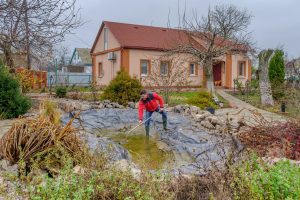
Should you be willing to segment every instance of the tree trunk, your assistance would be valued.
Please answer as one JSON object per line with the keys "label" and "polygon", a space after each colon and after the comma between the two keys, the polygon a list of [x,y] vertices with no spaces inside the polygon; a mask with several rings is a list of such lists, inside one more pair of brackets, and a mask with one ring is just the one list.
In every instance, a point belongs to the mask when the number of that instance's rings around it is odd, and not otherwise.
{"label": "tree trunk", "polygon": [[215,95],[215,90],[213,74],[213,60],[210,58],[208,59],[204,62],[204,66],[206,79],[206,86],[208,91],[213,95]]}
{"label": "tree trunk", "polygon": [[259,74],[259,82],[261,97],[261,104],[264,106],[272,106],[274,105],[274,101],[272,95],[271,85],[270,83],[268,70],[269,68],[269,62],[273,54],[273,50],[263,50],[259,55],[259,69],[260,67]]}
{"label": "tree trunk", "polygon": [[4,42],[3,52],[4,54],[4,64],[8,66],[11,72],[12,71],[13,71],[15,67],[14,66],[14,61],[12,57],[12,55],[11,46],[9,42]]}
{"label": "tree trunk", "polygon": [[31,64],[30,49],[29,31],[28,22],[28,14],[27,16],[28,12],[27,14],[28,10],[27,5],[27,0],[24,0],[25,10],[25,31],[26,45],[27,61],[27,69],[30,70],[31,68]]}

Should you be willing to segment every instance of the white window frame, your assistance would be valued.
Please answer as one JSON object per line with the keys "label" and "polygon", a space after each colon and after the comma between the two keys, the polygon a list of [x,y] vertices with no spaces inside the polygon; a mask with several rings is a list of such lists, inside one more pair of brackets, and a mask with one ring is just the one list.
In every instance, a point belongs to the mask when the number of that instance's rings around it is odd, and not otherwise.
{"label": "white window frame", "polygon": [[[189,72],[190,76],[196,76],[196,63],[189,63]],[[191,68],[193,64],[193,73],[191,73]]]}
{"label": "white window frame", "polygon": [[[244,61],[239,61],[238,64],[238,76],[241,77],[245,77],[246,75],[246,62]],[[242,71],[241,69],[242,67]]]}
{"label": "white window frame", "polygon": [[[167,76],[169,72],[169,64],[171,64],[167,61],[161,61],[160,64],[160,75],[163,76]],[[164,63],[166,67],[166,70],[163,71],[166,71],[166,73],[162,73],[162,67]]]}
{"label": "white window frame", "polygon": [[[98,64],[98,78],[103,78],[104,76],[104,71],[103,64],[104,63],[100,62]],[[101,65],[101,69],[100,67]]]}
{"label": "white window frame", "polygon": [[[148,76],[149,72],[149,64],[150,64],[149,60],[143,59],[140,61],[140,65],[141,75],[143,77]],[[146,63],[147,67],[146,65],[147,69],[147,73],[145,74],[144,75],[142,68],[143,68],[143,64]]]}
{"label": "white window frame", "polygon": [[108,28],[104,28],[104,50],[108,50]]}

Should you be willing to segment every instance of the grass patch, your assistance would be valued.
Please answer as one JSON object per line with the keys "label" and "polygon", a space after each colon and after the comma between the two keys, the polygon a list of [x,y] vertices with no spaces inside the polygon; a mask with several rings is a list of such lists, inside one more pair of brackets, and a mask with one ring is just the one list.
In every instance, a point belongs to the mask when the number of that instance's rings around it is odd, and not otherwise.
{"label": "grass patch", "polygon": [[275,99],[275,105],[270,107],[271,106],[267,107],[261,105],[261,98],[259,93],[253,93],[248,95],[243,95],[237,92],[238,93],[229,92],[229,94],[233,95],[233,96],[254,106],[261,109],[267,110],[267,111],[275,113],[284,115],[290,117],[300,119],[300,106],[295,104],[294,101],[294,100],[299,98],[298,97],[294,98],[293,97],[291,98],[287,97],[286,100],[286,112],[284,113],[280,112],[281,108],[281,101],[276,101]]}
{"label": "grass patch", "polygon": [[[195,104],[195,101],[198,101],[200,97],[199,98],[199,93],[204,93],[208,92],[204,89],[202,89],[195,91],[177,92],[171,92],[169,106],[173,106],[181,104]],[[229,106],[229,102],[217,94],[218,99],[224,104],[224,108],[230,107]],[[215,103],[211,100],[213,99],[209,99],[205,98],[208,99],[203,101],[206,101],[207,105],[212,104],[214,104]]]}

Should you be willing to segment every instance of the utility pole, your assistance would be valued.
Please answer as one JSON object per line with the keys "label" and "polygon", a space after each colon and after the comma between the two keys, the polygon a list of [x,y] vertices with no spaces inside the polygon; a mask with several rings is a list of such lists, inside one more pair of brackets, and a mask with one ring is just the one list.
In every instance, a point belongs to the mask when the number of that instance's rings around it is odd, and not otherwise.
{"label": "utility pole", "polygon": [[25,13],[25,17],[24,22],[25,20],[25,34],[26,46],[27,62],[27,67],[29,71],[31,69],[31,65],[30,50],[29,32],[28,19],[28,9],[27,0],[24,0]]}

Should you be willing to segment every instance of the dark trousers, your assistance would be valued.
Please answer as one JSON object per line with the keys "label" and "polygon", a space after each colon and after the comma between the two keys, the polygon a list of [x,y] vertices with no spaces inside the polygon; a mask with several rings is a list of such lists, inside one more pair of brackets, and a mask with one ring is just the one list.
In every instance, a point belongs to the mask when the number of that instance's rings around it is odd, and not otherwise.
{"label": "dark trousers", "polygon": [[[155,111],[156,112],[157,112],[162,115],[163,124],[165,124],[167,123],[167,113],[163,110],[164,111],[160,111],[160,107],[159,107],[154,111],[146,111],[146,117],[145,115],[146,119],[144,119],[148,121],[145,122],[145,126],[146,128],[150,126],[151,119],[149,119]],[[163,125],[165,126],[167,125]]]}

